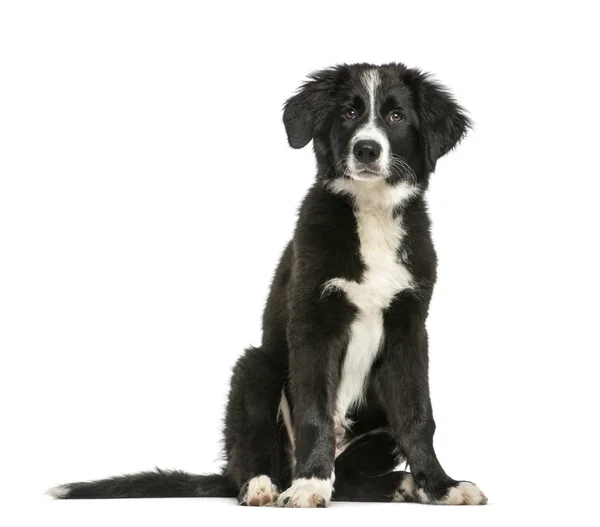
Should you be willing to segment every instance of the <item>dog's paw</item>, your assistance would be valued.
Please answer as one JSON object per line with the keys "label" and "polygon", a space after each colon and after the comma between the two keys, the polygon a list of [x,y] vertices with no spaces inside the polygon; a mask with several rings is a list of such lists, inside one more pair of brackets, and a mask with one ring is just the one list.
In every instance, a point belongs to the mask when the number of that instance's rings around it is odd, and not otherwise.
{"label": "dog's paw", "polygon": [[445,505],[485,505],[488,500],[481,490],[473,483],[465,481],[461,481],[447,488],[446,492],[440,497],[435,497],[428,493],[423,489],[417,489],[418,500],[423,503]]}
{"label": "dog's paw", "polygon": [[303,478],[294,480],[292,486],[280,495],[278,501],[278,505],[282,507],[305,508],[327,507],[331,499],[333,487],[331,479]]}
{"label": "dog's paw", "polygon": [[405,474],[392,499],[392,501],[397,502],[413,502],[418,500],[417,495],[416,486],[413,478],[410,473],[405,473]]}
{"label": "dog's paw", "polygon": [[239,501],[241,505],[256,506],[267,506],[275,504],[279,495],[277,487],[267,475],[260,475],[249,480],[244,487],[240,495]]}

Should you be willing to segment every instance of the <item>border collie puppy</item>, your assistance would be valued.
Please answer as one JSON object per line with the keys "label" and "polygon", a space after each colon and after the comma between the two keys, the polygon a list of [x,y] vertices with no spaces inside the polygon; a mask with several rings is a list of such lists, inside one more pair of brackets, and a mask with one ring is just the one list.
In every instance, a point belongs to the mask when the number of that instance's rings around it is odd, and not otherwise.
{"label": "border collie puppy", "polygon": [[[112,498],[237,496],[240,504],[254,506],[323,507],[334,501],[412,501],[431,504],[485,504],[487,499],[474,483],[454,480],[443,470],[433,448],[434,425],[428,382],[428,338],[425,324],[436,276],[436,259],[424,195],[437,162],[463,138],[470,124],[464,111],[444,88],[420,71],[398,64],[382,65],[356,64],[338,66],[315,73],[285,105],[283,118],[290,146],[300,150],[312,140],[318,168],[315,182],[302,203],[293,238],[282,254],[264,311],[262,346],[247,349],[234,368],[225,420],[224,441],[226,464],[221,475],[193,475],[177,471],[158,471],[58,486],[49,491],[55,498]],[[405,460],[411,473],[394,470]]]}

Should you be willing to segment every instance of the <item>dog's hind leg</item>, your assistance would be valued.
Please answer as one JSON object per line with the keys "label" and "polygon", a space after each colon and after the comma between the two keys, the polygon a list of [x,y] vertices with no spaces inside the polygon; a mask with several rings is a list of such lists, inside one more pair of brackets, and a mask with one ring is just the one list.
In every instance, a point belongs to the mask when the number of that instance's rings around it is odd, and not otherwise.
{"label": "dog's hind leg", "polygon": [[410,473],[394,470],[404,459],[400,454],[396,441],[386,428],[378,428],[353,439],[335,461],[336,480],[333,501],[360,501],[367,502],[416,501],[414,482]]}
{"label": "dog's hind leg", "polygon": [[285,375],[285,365],[280,362],[277,355],[268,353],[262,348],[249,348],[238,361],[234,369],[225,421],[225,449],[227,457],[227,475],[239,490],[238,499],[240,504],[254,506],[271,505],[275,503],[282,487],[286,488],[291,477],[291,469],[289,463],[289,440],[282,423],[278,418],[279,407]]}
{"label": "dog's hind leg", "polygon": [[385,428],[377,428],[353,438],[346,444],[341,454],[335,460],[335,471],[338,476],[348,476],[356,474],[375,476],[391,472],[401,464],[404,460],[398,449],[397,443],[389,431]]}
{"label": "dog's hind leg", "polygon": [[414,482],[410,473],[402,471],[395,471],[387,474],[372,476],[359,474],[347,475],[337,477],[332,501],[386,502],[413,502],[417,501]]}

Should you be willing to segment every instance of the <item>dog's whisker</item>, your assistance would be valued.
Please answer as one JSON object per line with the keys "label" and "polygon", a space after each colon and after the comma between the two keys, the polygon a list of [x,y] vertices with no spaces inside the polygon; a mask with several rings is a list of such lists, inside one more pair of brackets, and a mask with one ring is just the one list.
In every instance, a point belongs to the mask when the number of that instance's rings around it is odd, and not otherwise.
{"label": "dog's whisker", "polygon": [[396,154],[392,153],[391,156],[391,167],[396,170],[396,175],[401,176],[406,176],[410,178],[413,184],[417,185],[417,179],[416,175],[414,171],[406,161],[405,159],[400,156]]}

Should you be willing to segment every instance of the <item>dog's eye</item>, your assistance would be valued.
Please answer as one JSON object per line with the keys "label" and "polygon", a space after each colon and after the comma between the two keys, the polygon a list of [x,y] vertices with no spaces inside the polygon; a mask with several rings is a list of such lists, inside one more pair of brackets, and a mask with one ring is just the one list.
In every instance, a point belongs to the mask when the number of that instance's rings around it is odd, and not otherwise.
{"label": "dog's eye", "polygon": [[352,108],[347,108],[344,113],[344,117],[347,119],[352,120],[356,118],[356,111]]}
{"label": "dog's eye", "polygon": [[392,111],[389,117],[390,121],[395,122],[399,122],[403,120],[402,116],[399,111]]}

